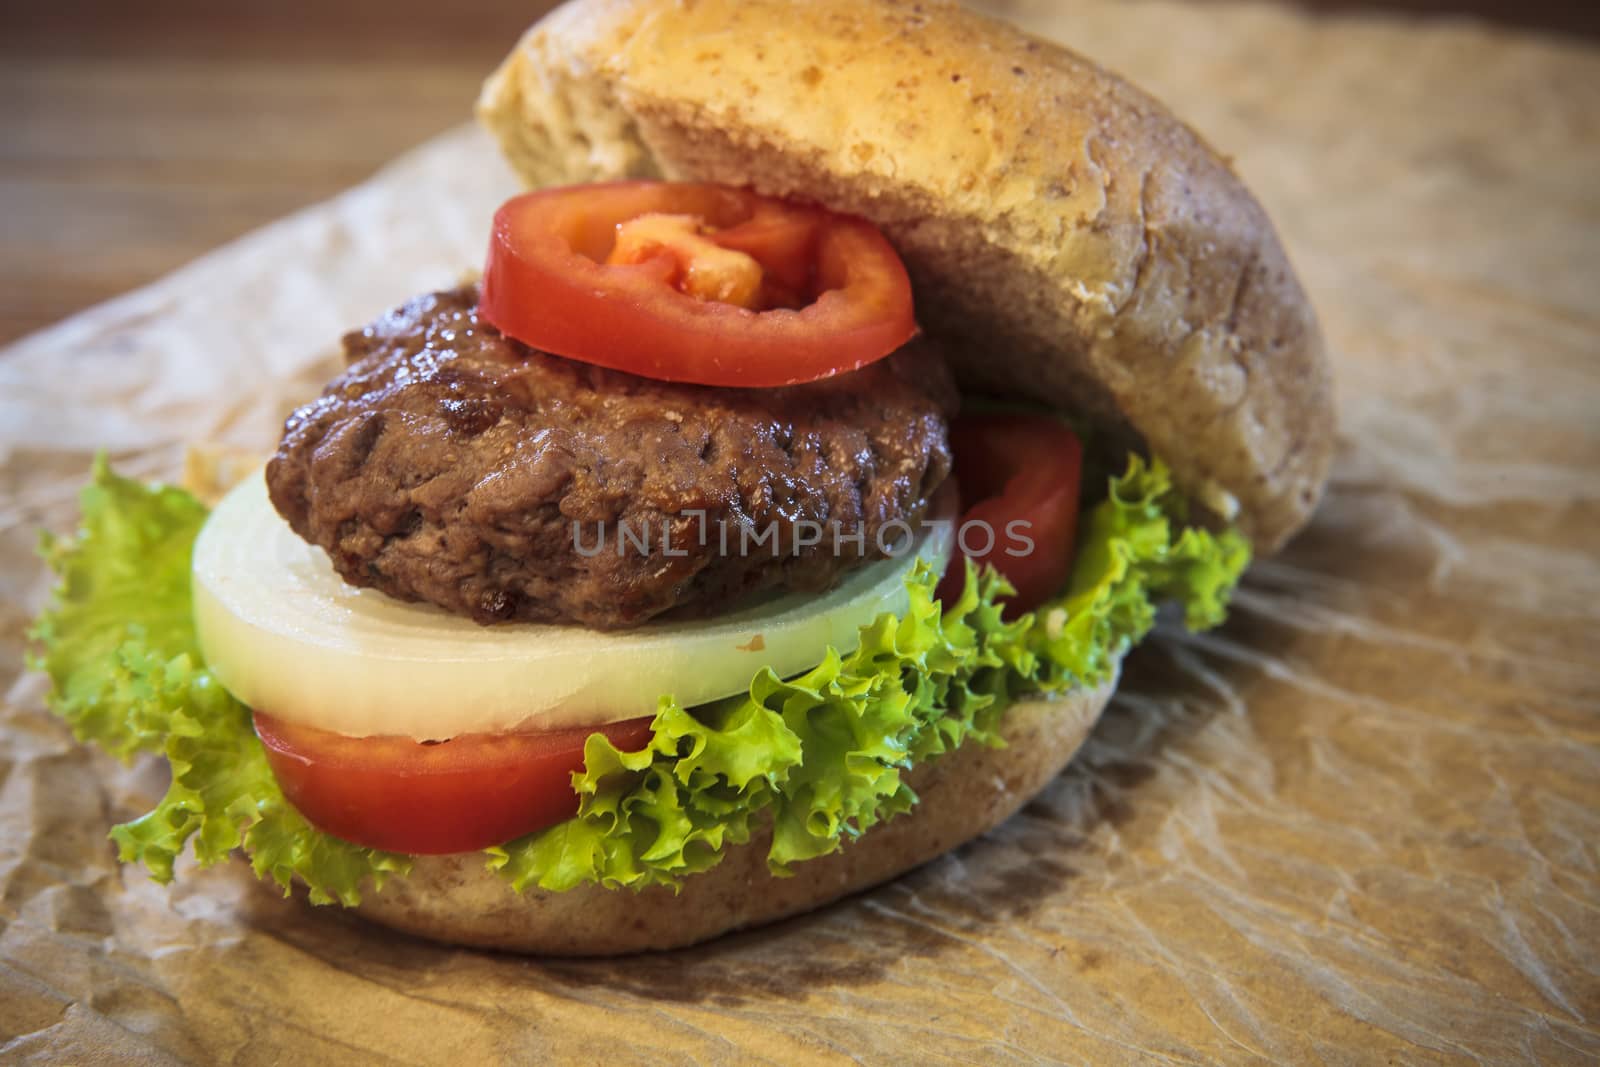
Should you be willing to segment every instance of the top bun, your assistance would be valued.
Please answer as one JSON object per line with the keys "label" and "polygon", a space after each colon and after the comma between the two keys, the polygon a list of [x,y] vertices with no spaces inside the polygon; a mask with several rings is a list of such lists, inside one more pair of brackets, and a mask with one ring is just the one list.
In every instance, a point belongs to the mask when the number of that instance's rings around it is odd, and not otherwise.
{"label": "top bun", "polygon": [[1032,399],[1088,416],[1108,431],[1143,439],[1194,501],[1240,526],[1262,552],[1274,550],[1307,520],[1320,494],[1334,447],[1331,385],[1315,316],[1265,213],[1218,154],[1152,98],[1070,51],[940,0],[571,0],[531,29],[484,87],[478,113],[531,186],[639,176],[710,180],[812,199],[877,222],[902,254],[914,281],[922,326],[945,342],[958,377],[968,390]]}

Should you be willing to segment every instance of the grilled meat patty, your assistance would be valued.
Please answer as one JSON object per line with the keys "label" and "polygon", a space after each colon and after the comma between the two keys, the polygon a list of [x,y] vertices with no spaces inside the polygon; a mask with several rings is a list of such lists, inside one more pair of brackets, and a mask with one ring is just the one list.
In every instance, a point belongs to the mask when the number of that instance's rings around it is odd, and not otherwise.
{"label": "grilled meat patty", "polygon": [[862,370],[806,385],[774,389],[735,389],[659,382],[543,353],[502,335],[475,314],[476,290],[470,287],[418,297],[343,340],[348,367],[317,399],[293,413],[266,474],[273,504],[302,538],[325,549],[344,580],[488,622],[507,620],[565,622],[603,629],[631,627],[668,612],[708,614],[758,592],[781,589],[820,590],[897,538],[894,520],[915,524],[950,469],[946,419],[957,397],[942,358],[919,341]]}

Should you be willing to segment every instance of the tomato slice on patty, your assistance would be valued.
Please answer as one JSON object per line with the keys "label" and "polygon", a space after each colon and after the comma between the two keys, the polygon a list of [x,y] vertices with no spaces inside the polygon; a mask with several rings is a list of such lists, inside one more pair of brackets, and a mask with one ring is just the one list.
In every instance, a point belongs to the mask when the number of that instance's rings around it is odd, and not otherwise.
{"label": "tomato slice on patty", "polygon": [[963,555],[979,565],[990,564],[1018,590],[1007,602],[1008,617],[1032,610],[1064,589],[1072,571],[1083,449],[1073,430],[1050,416],[989,413],[957,418],[950,428],[950,441],[963,507],[954,553],[935,594],[947,605],[960,596],[964,579]]}
{"label": "tomato slice on patty", "polygon": [[504,333],[542,351],[655,379],[720,386],[769,387],[807,382],[853,370],[887,356],[916,333],[909,277],[896,252],[876,227],[862,219],[716,184],[637,181],[561,187],[524,194],[505,203],[496,214],[481,289],[479,315]]}
{"label": "tomato slice on patty", "polygon": [[436,854],[470,851],[504,843],[573,817],[580,802],[570,778],[583,767],[583,744],[592,733],[603,733],[621,750],[638,751],[651,739],[651,715],[603,726],[541,731],[462,735],[443,742],[424,743],[400,736],[352,737],[279,719],[257,710],[253,721],[275,776],[291,804],[319,829],[359,845],[410,854]]}

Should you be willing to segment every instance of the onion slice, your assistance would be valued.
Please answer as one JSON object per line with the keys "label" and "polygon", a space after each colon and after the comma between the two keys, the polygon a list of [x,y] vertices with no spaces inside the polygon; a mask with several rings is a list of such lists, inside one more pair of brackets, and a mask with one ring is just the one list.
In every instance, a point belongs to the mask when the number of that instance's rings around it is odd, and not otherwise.
{"label": "onion slice", "polygon": [[220,682],[243,703],[277,717],[352,736],[397,735],[437,741],[466,733],[597,725],[652,714],[663,694],[688,707],[743,692],[762,667],[790,677],[819,663],[827,645],[848,653],[859,644],[859,628],[885,612],[902,614],[907,606],[905,579],[920,558],[938,570],[948,558],[952,536],[949,523],[923,523],[912,551],[856,569],[826,595],[789,593],[711,619],[651,624],[635,630],[603,633],[572,626],[514,623],[485,627],[429,605],[409,604],[375,591],[346,585],[322,551],[301,540],[271,506],[262,474],[246,479],[218,504],[196,542],[193,559],[194,608],[202,654]]}

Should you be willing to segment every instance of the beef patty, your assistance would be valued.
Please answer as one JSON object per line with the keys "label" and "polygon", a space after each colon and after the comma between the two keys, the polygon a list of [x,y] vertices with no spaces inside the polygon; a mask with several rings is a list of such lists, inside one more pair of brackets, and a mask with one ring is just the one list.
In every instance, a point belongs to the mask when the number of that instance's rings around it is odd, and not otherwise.
{"label": "beef patty", "polygon": [[867,368],[812,384],[776,389],[736,389],[665,383],[549,355],[507,338],[476,316],[474,288],[420,296],[343,340],[348,367],[320,396],[294,413],[266,474],[273,504],[302,538],[325,549],[345,581],[489,622],[517,619],[613,628],[637,625],[669,611],[704,614],[765,589],[821,590],[895,538],[894,519],[914,524],[949,471],[946,416],[956,396],[944,363],[931,347],[916,343]]}

